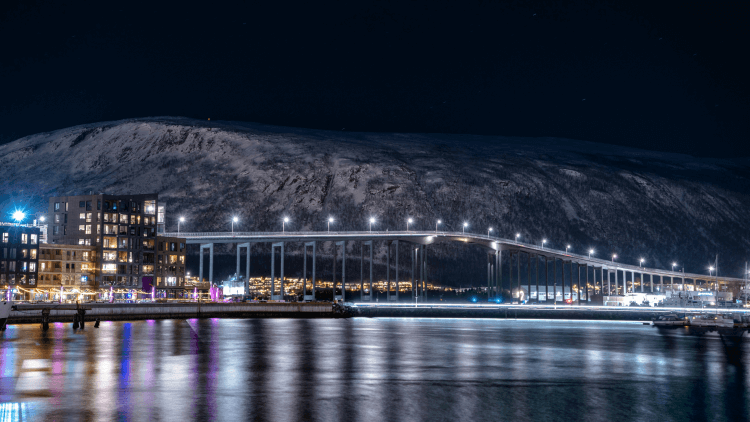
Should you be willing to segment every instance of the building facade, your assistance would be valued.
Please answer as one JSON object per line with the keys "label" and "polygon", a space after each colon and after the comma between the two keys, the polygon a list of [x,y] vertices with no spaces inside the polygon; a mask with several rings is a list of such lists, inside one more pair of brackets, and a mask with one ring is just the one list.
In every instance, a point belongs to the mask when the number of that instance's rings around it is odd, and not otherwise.
{"label": "building facade", "polygon": [[160,297],[173,298],[181,297],[184,293],[186,288],[185,259],[186,259],[186,240],[182,238],[158,237],[156,252],[155,285]]}
{"label": "building facade", "polygon": [[111,195],[100,194],[49,198],[48,214],[49,224],[48,233],[49,243],[53,245],[74,245],[94,247],[96,263],[93,276],[95,288],[106,288],[110,286],[125,288],[143,288],[145,282],[150,288],[156,276],[157,248],[157,235],[164,232],[165,205],[159,203],[158,194],[130,195]]}
{"label": "building facade", "polygon": [[70,287],[82,289],[96,289],[96,247],[81,245],[63,245],[41,244],[39,248],[39,275],[37,285],[39,289],[56,289]]}
{"label": "building facade", "polygon": [[39,227],[33,227],[0,222],[0,285],[12,289],[16,286],[22,289],[31,289],[36,287],[38,278],[38,262],[40,231]]}

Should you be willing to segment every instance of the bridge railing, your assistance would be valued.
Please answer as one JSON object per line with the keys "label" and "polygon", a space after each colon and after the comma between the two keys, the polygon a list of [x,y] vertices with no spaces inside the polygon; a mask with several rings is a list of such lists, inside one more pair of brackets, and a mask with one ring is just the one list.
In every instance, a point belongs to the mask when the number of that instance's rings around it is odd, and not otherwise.
{"label": "bridge railing", "polygon": [[[410,236],[414,237],[437,236],[445,236],[478,240],[484,240],[510,246],[517,246],[529,250],[557,255],[576,261],[606,268],[680,278],[707,280],[717,279],[716,277],[692,273],[684,273],[675,271],[631,265],[561,250],[555,249],[521,241],[478,233],[447,231],[418,231],[414,230],[404,231],[371,231],[294,231],[272,232],[181,232],[163,233],[162,236],[173,237],[182,237],[190,239],[243,238],[252,237],[275,238],[302,237],[352,237],[375,236]],[[726,277],[717,277],[722,281],[744,281],[743,279]]]}

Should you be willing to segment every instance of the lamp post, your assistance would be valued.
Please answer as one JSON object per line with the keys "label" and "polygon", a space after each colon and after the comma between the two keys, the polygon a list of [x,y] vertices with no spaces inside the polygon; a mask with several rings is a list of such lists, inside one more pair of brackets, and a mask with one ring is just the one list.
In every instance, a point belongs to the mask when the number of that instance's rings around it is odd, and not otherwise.
{"label": "lamp post", "polygon": [[436,227],[435,231],[437,234],[438,229],[438,225],[442,223],[442,221],[438,219],[436,222]]}
{"label": "lamp post", "polygon": [[677,266],[677,263],[674,263],[673,261],[672,266],[672,272],[674,272],[674,267]]}
{"label": "lamp post", "polygon": [[465,233],[465,229],[468,225],[468,223],[466,222],[464,222],[462,228],[462,233],[466,234]]}
{"label": "lamp post", "polygon": [[520,233],[516,233],[515,238],[515,242],[518,243],[518,238],[520,237]]}
{"label": "lamp post", "polygon": [[335,221],[334,220],[333,217],[329,217],[327,224],[328,230],[329,234],[330,232],[330,224]]}
{"label": "lamp post", "polygon": [[566,253],[568,253],[568,251],[571,247],[570,245],[566,245]]}
{"label": "lamp post", "polygon": [[547,243],[547,239],[543,239],[542,242],[542,249],[544,249],[544,245]]}
{"label": "lamp post", "polygon": [[282,221],[282,232],[285,232],[285,224],[289,222],[289,218],[288,217],[284,217]]}
{"label": "lamp post", "polygon": [[375,220],[372,216],[369,221],[369,231],[372,232],[372,224],[375,223]]}
{"label": "lamp post", "polygon": [[640,268],[642,268],[642,266],[645,261],[645,259],[641,258],[640,257],[639,264]]}
{"label": "lamp post", "polygon": [[591,249],[590,248],[588,257],[591,258],[591,256],[594,252],[594,249]]}
{"label": "lamp post", "polygon": [[617,257],[616,253],[615,255],[614,253],[612,256],[612,263],[615,261],[613,260],[617,258]]}
{"label": "lamp post", "polygon": [[19,210],[17,210],[13,212],[12,216],[13,220],[15,220],[17,224],[19,224],[24,220],[26,216],[25,213]]}
{"label": "lamp post", "polygon": [[179,217],[178,222],[178,233],[180,233],[180,223],[184,222],[185,220],[185,218],[183,217]]}
{"label": "lamp post", "polygon": [[238,222],[238,216],[237,218],[236,216],[232,218],[232,232],[233,234],[233,229],[234,223]]}
{"label": "lamp post", "polygon": [[491,227],[489,228],[488,229],[488,237],[490,237],[490,233],[492,232],[493,228]]}
{"label": "lamp post", "polygon": [[408,233],[409,229],[409,224],[413,223],[413,219],[412,218],[408,218],[407,221],[406,230]]}

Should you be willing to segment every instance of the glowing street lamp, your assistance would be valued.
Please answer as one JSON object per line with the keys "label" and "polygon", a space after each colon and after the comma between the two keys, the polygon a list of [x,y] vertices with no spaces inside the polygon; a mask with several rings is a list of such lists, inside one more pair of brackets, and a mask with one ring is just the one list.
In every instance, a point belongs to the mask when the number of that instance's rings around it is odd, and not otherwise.
{"label": "glowing street lamp", "polygon": [[707,269],[709,269],[709,276],[711,276],[714,269],[714,268],[715,267],[711,266]]}
{"label": "glowing street lamp", "polygon": [[284,217],[282,221],[282,232],[285,232],[285,224],[289,222],[289,218],[288,217]]}
{"label": "glowing street lamp", "polygon": [[238,217],[234,216],[232,219],[232,234],[233,232],[233,228],[234,224],[238,222]]}
{"label": "glowing street lamp", "polygon": [[330,224],[335,221],[333,217],[329,217],[328,222],[327,221],[328,232],[330,232]]}
{"label": "glowing street lamp", "polygon": [[645,261],[645,259],[641,258],[640,257],[639,264],[642,269],[642,266]]}
{"label": "glowing street lamp", "polygon": [[41,223],[45,222],[46,218],[45,216],[41,216],[39,219]]}
{"label": "glowing street lamp", "polygon": [[180,218],[179,216],[178,223],[178,233],[180,233],[180,223],[183,223],[185,220],[185,218],[181,216]]}
{"label": "glowing street lamp", "polygon": [[594,249],[590,249],[589,252],[589,258],[591,258],[591,256],[594,252]]}
{"label": "glowing street lamp", "polygon": [[547,239],[543,239],[542,242],[542,249],[544,249],[544,245],[547,243]]}
{"label": "glowing street lamp", "polygon": [[674,263],[673,261],[672,266],[672,270],[674,273],[674,267],[677,266],[677,263]]}
{"label": "glowing street lamp", "polygon": [[571,245],[566,245],[566,253],[568,253],[568,251],[571,247]]}
{"label": "glowing street lamp", "polygon": [[468,222],[464,222],[462,228],[462,233],[466,234],[465,233],[465,229],[468,225]]}
{"label": "glowing street lamp", "polygon": [[520,233],[516,233],[515,238],[515,242],[518,243],[518,238],[520,237]]}
{"label": "glowing street lamp", "polygon": [[26,216],[25,213],[19,210],[17,210],[13,212],[12,216],[13,220],[15,220],[17,224],[19,224],[24,220]]}
{"label": "glowing street lamp", "polygon": [[617,254],[613,254],[612,257],[612,262],[614,262],[614,258],[615,259],[617,258]]}
{"label": "glowing street lamp", "polygon": [[369,220],[369,231],[372,232],[372,226],[375,222],[375,218],[371,217]]}
{"label": "glowing street lamp", "polygon": [[491,226],[489,229],[488,227],[488,237],[490,237],[490,233],[494,230],[493,229]]}
{"label": "glowing street lamp", "polygon": [[406,230],[408,233],[409,229],[409,224],[413,223],[413,219],[411,218],[410,217],[407,221]]}
{"label": "glowing street lamp", "polygon": [[438,219],[436,222],[436,228],[435,232],[437,233],[438,229],[438,225],[442,223],[442,221]]}

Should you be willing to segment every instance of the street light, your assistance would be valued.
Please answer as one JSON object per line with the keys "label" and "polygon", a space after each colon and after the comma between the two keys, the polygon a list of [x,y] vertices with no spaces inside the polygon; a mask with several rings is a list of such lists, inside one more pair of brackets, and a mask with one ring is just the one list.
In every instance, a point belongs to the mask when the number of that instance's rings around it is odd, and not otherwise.
{"label": "street light", "polygon": [[13,212],[12,217],[16,222],[17,223],[19,223],[24,220],[26,216],[25,213],[19,210],[17,210]]}
{"label": "street light", "polygon": [[677,266],[677,263],[674,263],[673,261],[672,266],[672,270],[674,273],[674,267]]}
{"label": "street light", "polygon": [[328,230],[329,233],[330,231],[330,224],[335,221],[334,220],[333,217],[329,217],[327,224]]}
{"label": "street light", "polygon": [[571,245],[566,245],[566,253],[568,253],[568,251],[571,247]]}
{"label": "street light", "polygon": [[233,234],[233,229],[234,223],[238,222],[238,216],[237,218],[236,216],[232,218],[232,232]]}
{"label": "street light", "polygon": [[369,231],[372,232],[372,224],[375,223],[375,218],[371,217],[369,221]]}
{"label": "street light", "polygon": [[184,222],[185,220],[185,218],[181,216],[180,218],[179,216],[178,223],[178,233],[180,233],[180,223]]}
{"label": "street light", "polygon": [[642,265],[645,261],[645,259],[641,258],[640,257],[639,264],[642,269]]}
{"label": "street light", "polygon": [[436,228],[435,232],[437,233],[438,229],[438,225],[442,223],[442,221],[438,219],[436,222]]}
{"label": "street light", "polygon": [[407,221],[406,231],[408,232],[409,230],[409,224],[413,223],[413,219],[411,218],[410,217]]}
{"label": "street light", "polygon": [[282,232],[285,232],[285,224],[289,222],[289,218],[288,217],[284,217],[282,221]]}
{"label": "street light", "polygon": [[590,249],[589,252],[589,258],[591,258],[591,256],[594,252],[594,249]]}
{"label": "street light", "polygon": [[544,245],[547,243],[547,239],[543,239],[542,242],[542,249],[544,249]]}
{"label": "street light", "polygon": [[615,255],[614,253],[612,256],[612,262],[614,262],[614,259],[618,258],[617,257],[616,253]]}
{"label": "street light", "polygon": [[518,239],[520,236],[520,234],[518,233],[516,233],[515,238],[515,242],[518,243]]}
{"label": "street light", "polygon": [[464,222],[462,228],[462,233],[465,233],[465,229],[468,225],[468,223],[466,222]]}
{"label": "street light", "polygon": [[39,219],[41,223],[45,222],[46,218],[45,216],[41,216]]}
{"label": "street light", "polygon": [[709,268],[709,276],[713,275],[712,274],[712,270],[713,272],[714,268],[715,267],[711,266]]}
{"label": "street light", "polygon": [[489,228],[488,229],[488,237],[490,237],[490,233],[491,233],[493,229],[491,227]]}

